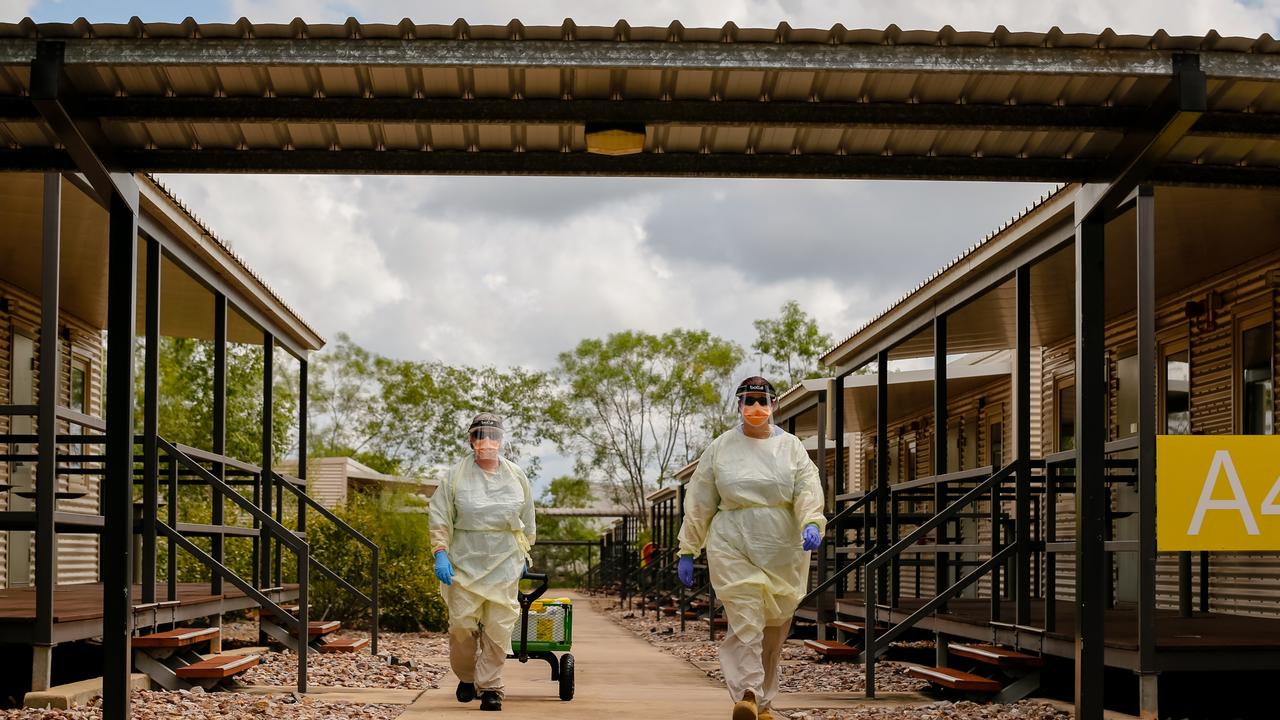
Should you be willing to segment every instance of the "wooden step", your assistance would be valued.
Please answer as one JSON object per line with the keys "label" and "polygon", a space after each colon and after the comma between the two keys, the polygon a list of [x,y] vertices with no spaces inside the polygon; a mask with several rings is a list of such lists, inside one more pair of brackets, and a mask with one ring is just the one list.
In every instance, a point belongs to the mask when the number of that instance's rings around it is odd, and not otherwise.
{"label": "wooden step", "polygon": [[677,614],[678,608],[673,606],[661,606],[659,609],[664,616],[673,616]]}
{"label": "wooden step", "polygon": [[179,648],[215,640],[220,636],[219,628],[180,628],[172,630],[134,637],[131,642],[133,648]]}
{"label": "wooden step", "polygon": [[241,673],[259,664],[260,658],[255,655],[219,655],[175,670],[175,674],[180,678],[190,680],[212,680],[229,678]]}
{"label": "wooden step", "polygon": [[331,640],[319,645],[320,651],[326,653],[352,653],[360,650],[369,644],[368,638],[340,638],[342,639]]}
{"label": "wooden step", "polygon": [[864,630],[863,624],[841,620],[830,623],[830,626],[835,628],[843,632],[853,634],[861,634]]}
{"label": "wooden step", "polygon": [[1042,657],[1027,654],[994,645],[984,644],[954,644],[949,646],[948,651],[951,654],[1002,668],[1018,667],[1029,668],[1037,668],[1045,665]]}
{"label": "wooden step", "polygon": [[688,610],[683,613],[686,620],[696,620],[700,617],[700,613],[696,611],[692,610]]}
{"label": "wooden step", "polygon": [[848,645],[840,641],[808,639],[803,642],[805,646],[825,658],[851,659],[856,658],[861,654],[860,648]]}
{"label": "wooden step", "polygon": [[[341,629],[341,625],[340,621],[332,620],[334,621],[313,621],[309,622],[308,635],[311,637],[318,637],[330,634]],[[296,634],[291,627],[290,634]]]}
{"label": "wooden step", "polygon": [[710,623],[713,627],[720,628],[727,628],[728,624],[727,618],[720,616],[712,618],[707,618],[706,622]]}
{"label": "wooden step", "polygon": [[1003,689],[1003,685],[997,681],[977,675],[960,671],[950,668],[942,668],[919,666],[907,666],[907,675],[922,679],[934,685],[949,689],[967,692],[997,693]]}

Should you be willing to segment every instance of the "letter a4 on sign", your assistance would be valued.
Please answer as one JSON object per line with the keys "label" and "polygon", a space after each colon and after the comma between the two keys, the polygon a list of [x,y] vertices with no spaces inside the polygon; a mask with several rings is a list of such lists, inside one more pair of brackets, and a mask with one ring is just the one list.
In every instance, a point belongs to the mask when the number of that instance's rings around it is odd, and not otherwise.
{"label": "letter a4 on sign", "polygon": [[1280,551],[1280,436],[1220,436],[1157,436],[1157,545],[1159,551],[1229,550],[1234,551]]}

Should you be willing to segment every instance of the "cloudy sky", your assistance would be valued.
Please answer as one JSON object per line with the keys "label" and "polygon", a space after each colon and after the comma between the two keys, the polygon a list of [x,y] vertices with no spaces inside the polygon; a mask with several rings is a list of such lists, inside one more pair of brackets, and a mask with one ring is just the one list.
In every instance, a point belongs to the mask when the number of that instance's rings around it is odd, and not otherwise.
{"label": "cloudy sky", "polygon": [[[675,327],[705,328],[749,346],[753,319],[771,316],[786,299],[797,299],[833,337],[845,335],[932,271],[1045,192],[1045,185],[832,181],[252,176],[167,176],[163,178],[325,336],[348,331],[360,344],[388,355],[463,363],[549,367],[580,339],[629,328],[658,332]],[[732,0],[712,2],[560,0],[531,3],[491,0],[463,2],[300,0],[98,0],[0,0],[2,15],[48,21],[122,21],[134,14],[148,21],[228,21],[244,16],[256,22],[286,21],[298,15],[311,22],[342,21],[351,15],[367,22],[450,22],[461,16],[474,23],[504,23],[517,16],[527,24],[557,24],[569,16],[581,24],[669,24],[772,26],[784,20],[796,27],[876,27],[986,29],[1041,30],[1151,32],[1280,35],[1280,0],[1077,0],[1067,3],[996,0],[837,2],[833,0]]]}
{"label": "cloudy sky", "polygon": [[[917,182],[495,178],[391,178],[171,175],[163,178],[326,337],[345,331],[365,347],[396,357],[545,368],[579,340],[628,328],[659,332],[675,327],[703,328],[750,346],[753,319],[771,316],[787,299],[796,299],[832,335],[841,338],[935,269],[1047,191],[1050,186],[1023,184],[953,184]],[[303,0],[0,0],[0,16],[52,21],[122,22],[134,14],[147,21],[278,21],[341,22],[351,15],[365,22],[451,22],[460,17],[479,23],[559,24],[567,16],[582,24],[666,25],[676,18],[687,26],[774,26],[784,19],[794,27],[885,27],[973,30],[1045,30],[1056,25],[1065,31],[1193,34],[1280,35],[1280,0],[1076,0],[1070,2],[890,0],[727,0],[720,2],[545,0],[536,3],[489,0],[463,2]]]}

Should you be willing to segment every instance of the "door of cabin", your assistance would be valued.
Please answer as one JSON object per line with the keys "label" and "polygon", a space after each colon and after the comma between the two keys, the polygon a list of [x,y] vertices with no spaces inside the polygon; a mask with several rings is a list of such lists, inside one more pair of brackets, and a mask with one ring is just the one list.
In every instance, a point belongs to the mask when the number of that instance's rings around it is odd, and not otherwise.
{"label": "door of cabin", "polygon": [[[8,402],[15,405],[34,405],[34,370],[35,344],[31,337],[15,332],[12,337],[10,360],[10,390]],[[8,588],[31,586],[31,553],[33,533],[29,531],[9,531],[8,536],[7,561]],[[34,500],[19,496],[18,491],[35,489],[36,462],[11,462],[9,470],[10,483],[14,486],[8,494],[9,511],[31,511],[34,507]],[[30,416],[12,416],[11,421],[11,434],[30,435],[34,433],[34,419]],[[12,447],[15,454],[33,454],[36,450],[34,444],[19,444]]]}

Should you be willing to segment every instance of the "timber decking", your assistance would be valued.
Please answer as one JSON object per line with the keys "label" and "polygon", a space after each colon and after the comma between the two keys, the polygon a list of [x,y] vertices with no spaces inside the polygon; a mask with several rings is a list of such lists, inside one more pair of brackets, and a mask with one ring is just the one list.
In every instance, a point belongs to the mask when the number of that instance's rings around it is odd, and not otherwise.
{"label": "timber decking", "polygon": [[[103,593],[101,584],[82,584],[78,585],[60,585],[54,588],[54,624],[99,619],[103,617]],[[35,588],[27,587],[0,590],[0,623],[26,623],[36,620]],[[222,595],[211,595],[208,583],[180,583],[178,587],[177,600],[179,607],[217,602],[224,599],[248,601],[244,593],[232,586],[226,586]],[[157,584],[156,596],[159,602],[167,601],[167,586]],[[133,594],[135,605],[140,604],[141,586],[133,585]],[[288,585],[285,590],[296,590],[296,585]]]}

